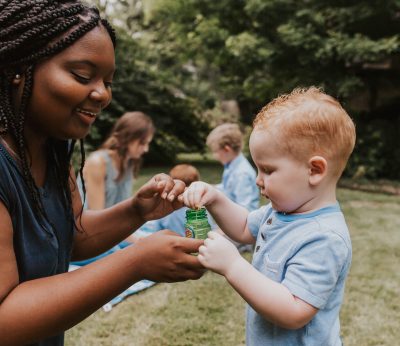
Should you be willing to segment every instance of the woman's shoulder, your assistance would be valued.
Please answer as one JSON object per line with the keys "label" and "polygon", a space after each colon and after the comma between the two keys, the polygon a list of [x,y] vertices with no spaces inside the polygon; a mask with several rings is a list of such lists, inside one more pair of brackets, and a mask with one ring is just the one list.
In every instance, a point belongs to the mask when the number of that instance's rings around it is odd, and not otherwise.
{"label": "woman's shoulder", "polygon": [[97,150],[90,153],[90,154],[85,161],[85,166],[88,165],[95,167],[104,167],[106,163],[110,158],[109,154],[108,154],[107,150]]}

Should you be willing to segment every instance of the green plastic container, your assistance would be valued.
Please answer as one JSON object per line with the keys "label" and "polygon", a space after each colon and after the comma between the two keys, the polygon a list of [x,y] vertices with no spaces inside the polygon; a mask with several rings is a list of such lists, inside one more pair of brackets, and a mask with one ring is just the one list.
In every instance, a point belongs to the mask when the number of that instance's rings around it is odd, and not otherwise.
{"label": "green plastic container", "polygon": [[202,239],[206,239],[208,232],[212,229],[208,221],[206,209],[204,207],[199,209],[188,209],[186,212],[185,235],[189,238]]}

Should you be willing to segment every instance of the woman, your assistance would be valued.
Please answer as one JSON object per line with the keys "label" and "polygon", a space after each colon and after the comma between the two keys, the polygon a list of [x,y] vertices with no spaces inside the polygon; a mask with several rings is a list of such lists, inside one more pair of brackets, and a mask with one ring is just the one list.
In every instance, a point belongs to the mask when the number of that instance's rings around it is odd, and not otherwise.
{"label": "woman", "polygon": [[[137,176],[139,169],[141,157],[148,151],[150,143],[154,134],[154,126],[151,118],[141,112],[128,112],[121,116],[117,121],[110,135],[98,150],[92,153],[86,161],[83,173],[86,191],[86,197],[85,206],[89,209],[103,209],[111,206],[128,198],[132,195],[133,182],[133,178]],[[81,188],[81,196],[83,196],[83,188]]]}
{"label": "woman", "polygon": [[109,24],[100,18],[98,11],[73,0],[5,0],[0,3],[0,225],[0,345],[63,345],[63,331],[75,325],[135,282],[144,279],[156,281],[175,281],[200,278],[203,270],[196,257],[189,254],[195,252],[202,242],[159,233],[142,240],[140,246],[131,246],[73,272],[66,272],[71,259],[77,260],[92,257],[115,245],[146,221],[166,215],[182,205],[174,198],[183,191],[185,185],[161,174],[156,176],[141,188],[135,196],[110,208],[99,211],[83,210],[70,160],[75,141],[83,139],[98,115],[111,101],[111,85],[115,68],[114,63],[115,35]]}

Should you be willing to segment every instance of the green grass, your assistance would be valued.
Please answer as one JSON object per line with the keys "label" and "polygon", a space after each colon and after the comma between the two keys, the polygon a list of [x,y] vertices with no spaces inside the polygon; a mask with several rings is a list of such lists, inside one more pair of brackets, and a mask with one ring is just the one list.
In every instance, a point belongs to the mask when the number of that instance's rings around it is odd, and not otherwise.
{"label": "green grass", "polygon": [[[80,324],[69,330],[66,335],[66,345],[77,346],[105,345],[162,346],[195,346],[199,345],[212,346],[229,346],[244,345],[245,304],[236,292],[219,275],[208,272],[200,280],[169,284],[159,284],[138,294],[129,297],[113,308],[111,312],[98,311]],[[345,299],[341,313],[341,323],[344,342],[346,346],[398,345],[400,338],[398,323],[400,319],[400,276],[398,267],[400,263],[400,197],[339,189],[338,197],[350,228],[353,245],[353,263],[346,287]],[[204,180],[213,183],[219,182],[223,167],[214,163],[203,163],[190,157],[192,163],[198,168]],[[168,172],[170,167],[162,168],[144,168],[136,185],[138,187],[156,172]],[[250,255],[245,256],[250,261]],[[189,161],[185,156],[185,162]]]}

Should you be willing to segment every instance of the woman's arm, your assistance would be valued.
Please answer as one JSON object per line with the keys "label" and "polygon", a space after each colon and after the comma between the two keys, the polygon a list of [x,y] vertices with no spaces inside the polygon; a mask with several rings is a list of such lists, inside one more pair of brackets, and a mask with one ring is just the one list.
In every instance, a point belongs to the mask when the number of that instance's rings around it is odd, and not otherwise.
{"label": "woman's arm", "polygon": [[93,152],[88,158],[85,163],[83,174],[86,190],[86,196],[88,208],[92,210],[100,210],[105,208],[105,187],[106,167],[106,163],[103,157],[96,152]]}
{"label": "woman's arm", "polygon": [[59,333],[78,323],[132,284],[142,279],[149,279],[155,281],[176,281],[199,278],[203,272],[203,268],[199,263],[197,257],[189,254],[197,251],[202,242],[198,240],[184,238],[161,232],[140,241],[140,245],[131,246],[103,258],[75,271],[19,283],[16,259],[13,247],[13,231],[10,215],[4,205],[0,201],[0,345],[15,345],[28,344]]}
{"label": "woman's arm", "polygon": [[72,173],[71,190],[76,223],[78,230],[75,234],[73,250],[72,256],[73,260],[81,260],[95,256],[109,249],[123,240],[135,230],[139,228],[145,221],[162,217],[181,207],[182,203],[177,200],[176,196],[182,193],[185,187],[184,183],[179,181],[174,182],[171,177],[165,174],[159,174],[154,177],[147,183],[141,187],[134,197],[126,200],[106,209],[100,210],[84,210],[81,215],[82,208],[82,204],[79,193],[76,187],[74,174]]}

